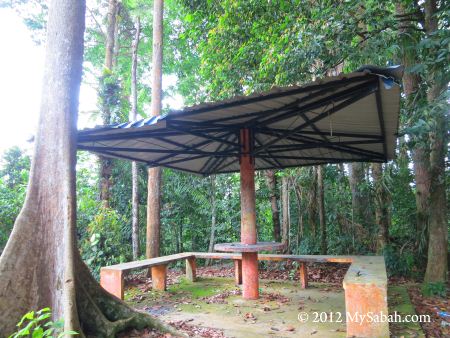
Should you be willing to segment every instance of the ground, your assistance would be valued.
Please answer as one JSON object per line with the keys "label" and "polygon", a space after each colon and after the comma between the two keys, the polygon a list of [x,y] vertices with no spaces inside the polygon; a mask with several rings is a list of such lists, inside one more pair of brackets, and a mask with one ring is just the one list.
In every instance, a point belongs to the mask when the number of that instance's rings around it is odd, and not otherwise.
{"label": "ground", "polygon": [[[184,279],[181,269],[171,269],[168,278],[168,292],[152,291],[150,279],[145,278],[143,274],[128,276],[128,286],[125,292],[125,300],[134,307],[154,315],[176,327],[190,336],[195,336],[216,338],[229,337],[243,338],[250,337],[345,337],[345,322],[338,320],[339,313],[345,313],[344,292],[342,288],[342,279],[347,268],[343,265],[323,264],[309,268],[309,278],[312,282],[306,290],[301,289],[293,266],[286,267],[278,264],[269,267],[261,273],[260,293],[261,299],[254,301],[244,301],[240,294],[240,289],[234,285],[232,265],[223,265],[198,269],[199,279],[193,284]],[[389,287],[388,294],[390,313],[396,311],[402,315],[415,313],[415,306],[411,303],[409,290],[413,290],[418,286],[410,283],[397,283]],[[400,323],[390,325],[391,337],[426,337],[420,325],[416,323]],[[133,331],[125,333],[120,337],[165,337],[158,333],[144,330],[139,332]],[[447,331],[441,328],[439,318],[434,316],[431,326],[436,331],[428,337],[446,337]],[[314,313],[331,313],[334,317],[332,323],[330,317],[322,324]],[[307,313],[310,319],[303,323],[298,320],[299,313]],[[448,310],[448,301],[439,308]]]}

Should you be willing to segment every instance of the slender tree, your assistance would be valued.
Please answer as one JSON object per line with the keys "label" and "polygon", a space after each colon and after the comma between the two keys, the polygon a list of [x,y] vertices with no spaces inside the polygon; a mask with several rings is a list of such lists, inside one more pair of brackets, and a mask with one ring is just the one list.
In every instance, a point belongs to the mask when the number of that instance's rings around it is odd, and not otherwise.
{"label": "slender tree", "polygon": [[[148,185],[147,208],[147,224],[146,255],[147,258],[158,257],[160,253],[160,206],[161,172],[160,168],[148,168]],[[152,97],[151,116],[157,116],[161,114],[162,100],[162,72],[163,50],[163,20],[164,0],[155,0],[153,11],[153,35],[152,80]]]}
{"label": "slender tree", "polygon": [[282,241],[285,246],[284,252],[287,253],[289,252],[289,238],[290,218],[289,195],[289,176],[282,176],[281,192],[282,212]]}
{"label": "slender tree", "polygon": [[317,196],[317,200],[319,215],[319,222],[321,233],[321,254],[326,255],[327,253],[327,238],[326,217],[324,199],[324,175],[323,171],[324,169],[322,165],[318,165],[320,166],[316,166],[317,174],[317,189],[318,193]]}
{"label": "slender tree", "polygon": [[[215,240],[216,224],[217,209],[216,190],[216,179],[215,175],[211,175],[210,177],[211,195],[210,199],[211,205],[211,222],[210,239],[208,248],[208,252],[213,252]],[[211,261],[209,258],[206,262],[206,265],[210,265]]]}
{"label": "slender tree", "polygon": [[64,318],[65,330],[76,330],[80,336],[115,337],[119,331],[129,328],[155,327],[166,332],[173,331],[157,320],[144,313],[134,311],[123,302],[102,289],[92,276],[87,266],[83,262],[76,245],[76,204],[75,175],[78,100],[82,69],[85,4],[84,0],[53,0],[50,4],[47,32],[47,44],[41,106],[29,183],[25,202],[6,247],[0,259],[0,337],[9,336],[24,313],[32,309],[51,307],[55,318]]}
{"label": "slender tree", "polygon": [[365,181],[364,163],[360,162],[350,163],[349,168],[350,170],[349,179],[352,196],[352,202],[353,218],[357,223],[362,224],[366,224],[366,211],[367,199],[363,191],[363,184]]}
{"label": "slender tree", "polygon": [[[115,44],[116,38],[115,36],[117,24],[116,25],[117,20],[118,6],[117,0],[109,0],[108,3],[107,22],[107,26],[105,40],[105,56],[103,76],[100,81],[102,82],[102,88],[109,86],[113,68]],[[103,156],[99,156],[100,164],[100,199],[103,203],[103,207],[109,207],[112,169],[112,160]],[[100,98],[102,103],[102,116],[103,124],[107,125],[111,123],[111,101],[109,97],[110,94],[108,90],[104,89],[100,94]]]}
{"label": "slender tree", "polygon": [[[139,189],[139,181],[138,164],[134,160],[132,163],[132,243],[133,259],[137,260],[139,256]],[[131,103],[130,120],[134,122],[137,118],[137,76],[138,54],[141,27],[139,15],[136,20],[135,29],[136,29],[134,38],[132,44],[131,80]]]}
{"label": "slender tree", "polygon": [[267,170],[265,173],[266,182],[269,190],[269,195],[271,206],[272,213],[273,231],[273,235],[275,242],[280,242],[281,238],[280,229],[280,220],[278,206],[278,202],[277,183],[276,176],[274,170]]}
{"label": "slender tree", "polygon": [[374,192],[375,204],[375,220],[378,227],[377,250],[377,254],[382,254],[384,249],[388,242],[389,227],[390,221],[390,214],[388,206],[389,201],[388,194],[385,188],[385,185],[383,181],[383,168],[381,163],[372,163],[372,175],[375,193]]}

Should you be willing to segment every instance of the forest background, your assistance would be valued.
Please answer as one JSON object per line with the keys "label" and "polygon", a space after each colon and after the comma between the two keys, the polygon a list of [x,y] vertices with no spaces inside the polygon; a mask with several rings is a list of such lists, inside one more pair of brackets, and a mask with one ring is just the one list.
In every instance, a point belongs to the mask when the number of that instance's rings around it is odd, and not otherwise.
{"label": "forest background", "polygon": [[[351,72],[365,64],[384,66],[403,64],[405,68],[397,154],[397,159],[386,164],[354,163],[257,172],[256,184],[258,236],[261,241],[285,241],[289,252],[299,254],[381,254],[385,256],[389,274],[442,282],[442,275],[426,269],[431,264],[447,264],[449,222],[447,206],[448,188],[448,135],[450,48],[449,1],[426,1],[420,4],[414,1],[231,1],[169,0],[165,3],[163,80],[166,84],[164,113],[168,113],[175,102],[190,105],[269,89],[274,86],[306,83],[317,78],[342,72]],[[133,105],[132,87],[136,87],[137,115],[144,118],[150,115],[152,57],[152,2],[140,0],[89,0],[86,20],[84,81],[98,92],[98,110],[79,113],[87,118],[105,124],[128,121]],[[79,151],[77,168],[78,238],[82,256],[96,275],[103,266],[145,257],[147,189],[147,171],[144,165],[138,165],[139,200],[138,243],[132,243],[132,163],[118,160],[109,161],[106,165],[90,154]],[[212,243],[239,241],[240,235],[239,174],[220,175],[204,178],[164,168],[162,172],[160,255],[187,251],[209,251]],[[2,154],[0,173],[0,251],[4,247],[24,200],[31,159],[23,149],[13,147]],[[47,8],[45,0],[13,0],[0,5],[13,7],[25,21],[36,43],[44,43]],[[132,76],[135,61],[136,80]]]}

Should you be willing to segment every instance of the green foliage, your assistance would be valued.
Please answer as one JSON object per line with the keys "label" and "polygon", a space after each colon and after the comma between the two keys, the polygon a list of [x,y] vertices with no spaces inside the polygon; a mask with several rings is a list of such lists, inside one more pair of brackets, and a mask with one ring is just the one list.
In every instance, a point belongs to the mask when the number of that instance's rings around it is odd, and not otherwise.
{"label": "green foliage", "polygon": [[105,208],[101,208],[94,217],[92,222],[87,226],[87,237],[81,243],[81,253],[83,258],[90,267],[95,277],[99,277],[100,267],[126,262],[130,252],[130,244],[121,235],[121,227],[125,220],[114,210]]}
{"label": "green foliage", "polygon": [[28,180],[30,165],[30,158],[25,152],[17,147],[13,147],[5,152],[1,158],[0,181],[0,254],[5,246],[16,219],[24,202]]}
{"label": "green foliage", "polygon": [[421,288],[423,295],[428,297],[435,296],[444,297],[444,299],[447,295],[447,287],[445,283],[441,282],[437,282],[433,283],[424,283]]}
{"label": "green foliage", "polygon": [[56,337],[61,338],[67,336],[79,335],[74,331],[63,331],[64,326],[64,322],[62,319],[55,322],[51,320],[51,308],[45,308],[34,312],[36,311],[31,311],[25,314],[17,325],[18,329],[16,332],[9,336],[9,338],[28,337],[36,338],[51,337]]}

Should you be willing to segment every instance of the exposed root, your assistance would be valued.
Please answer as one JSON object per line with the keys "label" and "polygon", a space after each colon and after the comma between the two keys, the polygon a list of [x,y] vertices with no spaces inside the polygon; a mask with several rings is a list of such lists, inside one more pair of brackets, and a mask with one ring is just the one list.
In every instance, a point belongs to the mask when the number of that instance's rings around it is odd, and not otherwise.
{"label": "exposed root", "polygon": [[78,313],[82,329],[86,337],[93,336],[101,338],[114,338],[120,332],[129,329],[133,329],[154,328],[164,333],[169,333],[180,338],[184,335],[157,319],[146,313],[135,310],[131,308],[121,300],[113,296],[104,290],[95,280],[92,276],[88,268],[79,256],[76,266],[77,278],[76,288]]}

